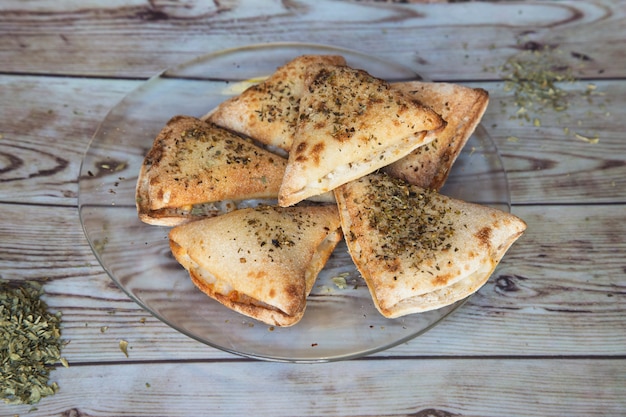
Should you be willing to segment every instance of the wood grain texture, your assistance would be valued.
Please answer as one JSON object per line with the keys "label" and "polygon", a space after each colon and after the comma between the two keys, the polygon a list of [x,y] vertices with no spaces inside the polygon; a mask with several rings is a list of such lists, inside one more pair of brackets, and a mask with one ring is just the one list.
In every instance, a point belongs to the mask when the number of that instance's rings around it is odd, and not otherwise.
{"label": "wood grain texture", "polygon": [[[546,111],[536,116],[542,121],[539,127],[515,117],[516,108],[512,94],[500,82],[464,83],[469,86],[485,88],[490,92],[490,104],[483,118],[483,124],[498,146],[509,179],[512,204],[626,203],[626,157],[623,151],[623,130],[621,123],[626,117],[626,88],[622,81],[593,81],[596,89],[590,106],[586,94],[588,81],[562,85],[570,93],[570,108],[565,112]],[[1,128],[0,153],[2,159],[0,201],[25,203],[75,205],[78,192],[78,178],[81,160],[98,125],[114,105],[140,85],[142,81],[44,77],[0,76],[0,113],[8,115]],[[574,132],[590,138],[598,135],[599,143],[592,144],[576,138]],[[62,140],[50,140],[61,135]]]}
{"label": "wood grain texture", "polygon": [[558,86],[567,94],[568,109],[557,112],[550,108],[535,112],[529,112],[530,120],[520,119],[516,115],[519,109],[513,97],[506,92],[503,84],[477,84],[487,88],[490,93],[490,103],[482,122],[497,144],[507,170],[513,204],[561,204],[586,202],[602,203],[620,203],[626,201],[626,184],[624,177],[626,166],[626,155],[624,151],[624,135],[622,124],[626,117],[626,103],[622,100],[626,95],[623,82],[577,81],[572,83],[563,83]]}
{"label": "wood grain texture", "polygon": [[[413,341],[377,355],[382,356],[554,356],[605,356],[626,355],[626,301],[626,244],[624,240],[623,206],[523,206],[513,211],[528,222],[528,231],[510,250],[488,283],[460,310],[440,325]],[[132,301],[106,276],[93,256],[82,233],[76,211],[70,207],[50,207],[41,215],[42,207],[4,204],[2,210],[5,219],[0,228],[0,270],[3,279],[47,279],[46,288],[49,306],[64,313],[64,337],[71,341],[64,351],[69,361],[75,363],[119,361],[124,358],[117,344],[122,338],[130,342],[132,360],[147,361],[161,359],[221,358],[230,357],[179,334],[153,318]],[[27,230],[21,220],[29,218]]]}
{"label": "wood grain texture", "polygon": [[63,3],[12,0],[3,2],[0,24],[0,72],[13,73],[80,75],[115,77],[148,77],[163,69],[203,54],[226,48],[258,43],[291,41],[323,43],[351,48],[392,59],[416,69],[434,79],[446,80],[489,79],[490,74],[482,70],[487,65],[504,61],[530,41],[540,44],[560,45],[568,54],[572,52],[590,57],[581,73],[584,77],[605,78],[621,76],[626,63],[620,35],[626,9],[620,1],[548,2],[529,4],[523,2],[430,4],[405,4],[370,2],[297,1],[267,2],[262,6],[250,0],[222,2],[188,1],[190,7],[175,7],[173,2],[156,1]]}
{"label": "wood grain texture", "polygon": [[[41,401],[36,408],[0,405],[0,415],[59,416],[172,416],[211,415],[334,416],[620,416],[626,409],[626,228],[623,216],[626,203],[626,96],[625,3],[617,0],[470,2],[430,4],[370,1],[268,1],[261,5],[253,0],[91,0],[63,2],[4,0],[0,10],[0,278],[17,281],[31,279],[44,281],[49,308],[63,312],[63,337],[70,342],[62,351],[71,366],[51,372],[61,391]],[[398,62],[435,80],[449,80],[487,89],[492,100],[482,122],[497,145],[509,177],[513,212],[529,223],[525,235],[513,245],[487,284],[451,317],[418,338],[362,359],[329,364],[304,365],[258,362],[229,354],[189,339],[148,314],[109,279],[87,243],[78,216],[78,176],[83,155],[97,126],[114,105],[153,74],[202,54],[250,44],[284,41],[314,42],[347,47]],[[501,68],[508,58],[545,46],[559,54],[563,70],[568,68],[584,81],[565,86],[570,106],[564,113],[545,112],[525,123],[517,119],[513,93],[504,89]],[[122,174],[95,165],[95,179]],[[128,358],[119,348],[120,339],[129,341]],[[111,152],[123,167],[124,149]]]}
{"label": "wood grain texture", "polygon": [[538,416],[617,416],[623,412],[623,399],[626,394],[626,374],[621,360],[557,360],[535,359],[528,360],[472,359],[442,360],[360,360],[329,364],[302,365],[249,362],[126,364],[102,366],[72,366],[54,371],[51,376],[61,385],[59,393],[42,401],[40,410],[30,411],[25,407],[17,410],[34,417],[55,415],[88,416],[118,415],[129,416],[187,416],[192,415],[231,416],[259,415],[286,416],[369,416],[392,417]]}

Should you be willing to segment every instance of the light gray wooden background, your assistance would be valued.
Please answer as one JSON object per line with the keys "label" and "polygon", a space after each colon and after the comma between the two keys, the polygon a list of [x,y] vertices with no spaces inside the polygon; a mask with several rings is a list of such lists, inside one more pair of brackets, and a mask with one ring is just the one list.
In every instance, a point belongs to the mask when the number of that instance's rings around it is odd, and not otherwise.
{"label": "light gray wooden background", "polygon": [[[619,1],[400,3],[368,1],[319,1],[85,0],[81,1],[3,0],[0,4],[0,278],[12,280],[46,279],[47,303],[64,314],[64,337],[70,341],[63,352],[71,366],[51,372],[61,391],[41,401],[36,408],[0,405],[0,416],[188,416],[211,415],[332,416],[564,416],[623,415],[626,411],[626,225],[624,211],[626,200],[626,4]],[[515,244],[486,286],[452,317],[417,339],[367,358],[330,364],[302,365],[257,362],[218,351],[181,335],[147,314],[114,285],[95,259],[83,234],[77,214],[77,178],[82,157],[99,122],[118,101],[156,72],[206,53],[248,44],[298,40],[347,47],[402,63],[431,78],[482,87],[490,92],[491,104],[482,122],[498,145],[509,176],[513,212],[528,222],[528,232]],[[539,126],[516,120],[512,92],[505,90],[498,68],[508,59],[533,45],[550,45],[580,80],[566,87],[572,94],[567,115],[545,112]],[[588,143],[563,130],[567,126],[587,137],[600,137],[597,144]],[[119,340],[129,341],[129,358],[119,350]],[[583,94],[589,83],[596,87],[590,101]]]}

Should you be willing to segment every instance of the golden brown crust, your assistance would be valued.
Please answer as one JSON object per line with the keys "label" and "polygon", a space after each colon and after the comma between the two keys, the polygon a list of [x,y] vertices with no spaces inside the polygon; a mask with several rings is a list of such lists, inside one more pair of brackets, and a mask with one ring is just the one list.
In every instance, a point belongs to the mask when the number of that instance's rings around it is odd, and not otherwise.
{"label": "golden brown crust", "polygon": [[170,246],[175,258],[188,270],[195,285],[208,295],[233,310],[272,325],[289,326],[300,320],[305,309],[307,296],[317,275],[341,238],[338,210],[335,205],[283,208],[267,206],[252,209],[242,209],[217,217],[189,223],[173,228],[170,232]]}
{"label": "golden brown crust", "polygon": [[340,56],[326,55],[305,55],[296,58],[278,69],[266,80],[249,88],[241,94],[222,103],[213,111],[207,115],[209,120],[219,125],[248,136],[268,145],[276,146],[286,151],[290,151],[299,110],[299,101],[306,88],[305,81],[306,69],[312,65],[321,64],[345,64],[344,58]]}
{"label": "golden brown crust", "polygon": [[342,184],[374,171],[403,157],[416,148],[427,143],[426,132],[443,129],[445,122],[436,112],[398,90],[390,88],[388,83],[363,71],[345,66],[324,65],[309,67],[308,90],[300,101],[300,111],[296,134],[279,194],[279,205],[289,206],[311,196],[331,190]]}
{"label": "golden brown crust", "polygon": [[[188,116],[176,116],[171,119],[156,138],[150,151],[145,158],[139,174],[136,193],[136,201],[139,217],[146,222],[160,224],[174,224],[194,218],[193,207],[197,205],[228,200],[263,199],[276,199],[286,165],[285,159],[255,145],[251,142],[213,124]],[[212,214],[209,212],[202,212],[203,217]]]}
{"label": "golden brown crust", "polygon": [[404,182],[383,174],[371,174],[335,190],[343,230],[350,254],[369,287],[375,305],[384,316],[391,318],[445,306],[466,297],[483,285],[507,250],[526,228],[526,224],[515,216],[495,209],[461,201]]}
{"label": "golden brown crust", "polygon": [[403,179],[415,185],[438,190],[443,186],[449,174],[451,167],[469,138],[479,123],[488,105],[489,97],[487,90],[448,83],[416,82],[392,83],[392,88],[402,91],[425,104],[441,115],[447,123],[446,128],[438,132],[428,134],[434,136],[434,140],[429,144],[418,148],[405,157],[384,168],[385,172],[395,177]]}
{"label": "golden brown crust", "polygon": [[[169,233],[171,251],[200,290],[228,308],[271,325],[292,326],[303,317],[307,298],[318,275],[345,232],[349,253],[367,284],[376,308],[386,317],[392,318],[446,306],[470,295],[484,285],[506,251],[524,231],[527,225],[515,216],[494,209],[445,197],[432,190],[442,187],[453,163],[479,122],[490,99],[486,91],[447,83],[408,82],[391,85],[363,71],[347,67],[342,56],[301,56],[283,66],[263,82],[230,99],[205,117],[211,122],[181,115],[171,119],[156,139],[141,168],[136,193],[139,218],[146,223],[176,226]],[[239,200],[277,198],[280,206],[290,206],[313,196],[333,197],[338,204],[274,207],[240,208]],[[289,161],[262,148],[233,132],[239,132],[264,143],[289,151]],[[380,168],[399,179],[372,172]],[[219,202],[230,208],[212,205]]]}

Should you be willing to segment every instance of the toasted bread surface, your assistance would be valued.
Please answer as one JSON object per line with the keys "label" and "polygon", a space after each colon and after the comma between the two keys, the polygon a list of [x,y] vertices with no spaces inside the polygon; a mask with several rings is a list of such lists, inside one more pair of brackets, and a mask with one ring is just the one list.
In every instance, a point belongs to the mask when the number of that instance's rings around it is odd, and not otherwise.
{"label": "toasted bread surface", "polygon": [[446,127],[440,131],[428,133],[433,139],[429,144],[419,147],[403,158],[384,168],[385,172],[419,186],[439,190],[444,184],[454,162],[479,123],[488,105],[489,97],[487,90],[476,88],[472,88],[456,84],[414,81],[392,84],[392,88],[402,91],[428,106],[441,115],[447,123]]}
{"label": "toasted bread surface", "polygon": [[219,125],[248,136],[265,144],[277,147],[287,151],[291,149],[296,124],[299,112],[299,102],[306,89],[305,80],[306,71],[311,65],[328,64],[341,64],[345,63],[344,57],[332,55],[303,55],[292,60],[279,68],[264,81],[249,88],[242,93],[222,103],[207,115],[209,120]]}
{"label": "toasted bread surface", "polygon": [[346,184],[335,190],[343,231],[351,257],[367,283],[376,307],[386,317],[392,318],[445,306],[466,297],[480,288],[487,280],[508,249],[526,228],[526,224],[514,215],[491,208],[447,197],[378,172]]}
{"label": "toasted bread surface", "polygon": [[[146,222],[160,224],[174,224],[194,216],[194,205],[252,199],[276,199],[286,165],[286,159],[274,154],[235,134],[214,124],[202,121],[196,118],[187,116],[176,116],[171,119],[156,138],[141,167],[136,187],[136,203],[140,218]],[[196,211],[200,215],[210,214],[207,210]]]}
{"label": "toasted bread surface", "polygon": [[173,228],[169,235],[172,252],[177,260],[188,270],[195,285],[209,296],[235,311],[272,325],[289,326],[299,321],[306,307],[306,297],[312,289],[315,279],[341,238],[337,205],[285,207],[266,206],[237,210],[221,216],[192,222]]}
{"label": "toasted bread surface", "polygon": [[325,66],[309,68],[307,93],[301,98],[299,119],[283,182],[279,194],[279,205],[289,206],[313,195],[321,194],[391,163],[405,156],[414,149],[427,143],[427,132],[443,129],[445,122],[437,113],[398,90],[392,89],[388,83],[363,71],[345,66]]}

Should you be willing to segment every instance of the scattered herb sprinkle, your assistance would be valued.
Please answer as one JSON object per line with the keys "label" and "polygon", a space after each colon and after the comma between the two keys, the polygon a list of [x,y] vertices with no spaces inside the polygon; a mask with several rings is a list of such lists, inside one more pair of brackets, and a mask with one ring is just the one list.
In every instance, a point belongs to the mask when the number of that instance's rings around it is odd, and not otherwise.
{"label": "scattered herb sprinkle", "polygon": [[542,46],[535,49],[526,50],[508,59],[502,67],[503,76],[506,91],[513,91],[515,103],[518,109],[515,116],[529,122],[532,121],[535,126],[540,125],[540,119],[532,115],[541,114],[547,110],[553,110],[560,113],[568,108],[568,93],[558,83],[571,82],[576,81],[570,66],[560,62],[558,53],[552,47]]}
{"label": "scattered herb sprinkle", "polygon": [[589,84],[584,88],[580,89],[580,82],[574,71],[593,59],[588,55],[573,51],[568,55],[555,44],[540,44],[536,42],[520,39],[518,45],[521,51],[508,59],[500,68],[485,68],[499,72],[504,82],[504,90],[512,92],[516,109],[510,117],[532,125],[537,128],[543,127],[542,116],[557,113],[557,123],[571,125],[563,130],[565,135],[591,144],[599,143],[599,135],[595,133],[584,133],[579,130],[581,122],[574,120],[566,111],[575,105],[589,105],[594,117],[610,117],[605,100],[597,105],[593,100],[605,95],[597,90],[595,84]]}
{"label": "scattered herb sprinkle", "polygon": [[47,304],[40,299],[44,288],[37,282],[26,282],[19,286],[0,280],[0,360],[0,397],[8,404],[36,404],[44,397],[52,395],[58,391],[58,386],[55,382],[49,383],[49,374],[57,363],[67,367],[68,363],[61,355],[61,350],[65,343],[61,338],[61,313],[49,313]]}

